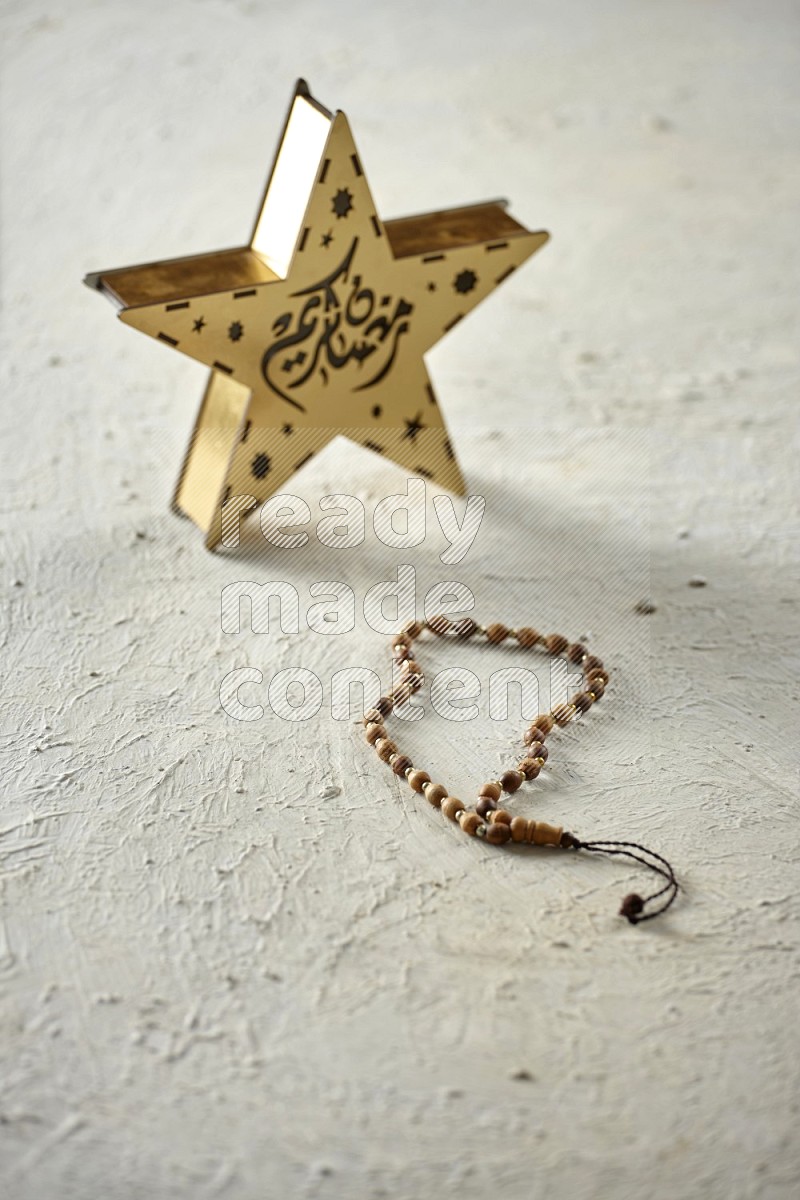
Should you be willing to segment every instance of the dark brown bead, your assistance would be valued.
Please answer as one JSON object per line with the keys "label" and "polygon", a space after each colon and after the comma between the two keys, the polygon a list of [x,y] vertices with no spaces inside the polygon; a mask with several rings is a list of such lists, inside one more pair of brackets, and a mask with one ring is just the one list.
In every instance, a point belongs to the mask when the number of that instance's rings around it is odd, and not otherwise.
{"label": "dark brown bead", "polygon": [[585,646],[580,643],[573,643],[567,646],[566,654],[569,661],[576,664],[581,663],[584,657],[588,652]]}
{"label": "dark brown bead", "polygon": [[543,743],[545,739],[546,735],[544,731],[536,725],[533,725],[524,735],[523,740],[526,745],[531,745],[537,743]]}
{"label": "dark brown bead", "polygon": [[523,782],[523,777],[518,770],[508,770],[501,776],[500,781],[504,791],[510,794],[516,792]]}
{"label": "dark brown bead", "polygon": [[486,638],[492,644],[498,644],[503,642],[509,635],[509,631],[507,627],[499,623],[490,624],[486,629]]}
{"label": "dark brown bead", "polygon": [[587,692],[579,692],[572,697],[571,703],[575,705],[579,712],[586,712],[591,706],[592,700]]}
{"label": "dark brown bead", "polygon": [[395,774],[401,777],[404,777],[406,770],[413,767],[413,763],[409,757],[405,755],[399,755],[392,764],[392,769]]}
{"label": "dark brown bead", "polygon": [[489,814],[497,808],[496,802],[488,796],[481,796],[478,800],[476,806],[476,811],[480,817],[484,819],[488,818]]}
{"label": "dark brown bead", "polygon": [[376,703],[375,707],[381,715],[386,716],[392,711],[393,705],[391,698],[383,695]]}
{"label": "dark brown bead", "polygon": [[452,626],[453,633],[459,638],[464,639],[472,637],[477,629],[477,624],[471,617],[465,617],[456,621]]}
{"label": "dark brown bead", "polygon": [[552,730],[554,726],[554,721],[551,715],[547,714],[539,714],[535,720],[534,725],[543,731],[543,734],[549,734]]}
{"label": "dark brown bead", "polygon": [[590,685],[589,690],[597,702],[604,694],[605,690],[605,685],[598,680],[593,680]]}
{"label": "dark brown bead", "polygon": [[442,636],[446,634],[451,627],[451,623],[448,617],[442,614],[438,614],[427,619],[427,625],[430,630],[438,636]]}
{"label": "dark brown bead", "polygon": [[530,758],[540,758],[547,762],[549,755],[549,751],[545,745],[541,743],[535,743],[531,745],[528,753]]}
{"label": "dark brown bead", "polygon": [[594,681],[600,681],[603,685],[607,685],[609,678],[608,674],[605,670],[595,669],[586,677],[586,684],[589,689],[592,690],[590,686]]}
{"label": "dark brown bead", "polygon": [[493,845],[502,845],[508,842],[511,837],[511,831],[509,825],[501,822],[487,825],[485,837],[486,841]]}
{"label": "dark brown bead", "polygon": [[539,774],[542,766],[531,757],[527,757],[520,762],[517,769],[524,775],[525,779],[529,781],[535,779]]}
{"label": "dark brown bead", "polygon": [[545,639],[545,645],[547,649],[551,654],[558,655],[563,654],[568,645],[568,639],[562,635],[558,634],[550,634]]}
{"label": "dark brown bead", "polygon": [[603,661],[596,656],[590,655],[583,664],[584,671],[587,675],[594,669],[603,669]]}
{"label": "dark brown bead", "polygon": [[516,630],[516,637],[520,646],[524,648],[530,648],[536,645],[540,641],[541,637],[538,631],[530,627],[523,627]]}

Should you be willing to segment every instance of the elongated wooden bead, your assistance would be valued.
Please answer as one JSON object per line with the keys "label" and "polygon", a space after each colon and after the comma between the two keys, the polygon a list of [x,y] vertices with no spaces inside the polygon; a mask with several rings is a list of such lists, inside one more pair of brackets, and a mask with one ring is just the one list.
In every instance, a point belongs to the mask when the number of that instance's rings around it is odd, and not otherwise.
{"label": "elongated wooden bead", "polygon": [[563,827],[557,827],[544,822],[534,822],[535,826],[532,839],[533,843],[539,845],[559,845],[563,831]]}
{"label": "elongated wooden bead", "polygon": [[494,822],[486,826],[485,840],[492,845],[502,845],[509,841],[511,836],[510,828],[507,824]]}
{"label": "elongated wooden bead", "polygon": [[421,793],[426,783],[430,782],[430,777],[424,770],[415,769],[409,774],[408,779],[409,786],[417,793]]}
{"label": "elongated wooden bead", "polygon": [[441,811],[449,820],[455,820],[460,812],[466,808],[464,804],[459,798],[448,796],[441,802]]}
{"label": "elongated wooden bead", "polygon": [[514,842],[523,842],[527,840],[527,835],[529,822],[527,818],[518,815],[513,818],[510,825],[511,837]]}

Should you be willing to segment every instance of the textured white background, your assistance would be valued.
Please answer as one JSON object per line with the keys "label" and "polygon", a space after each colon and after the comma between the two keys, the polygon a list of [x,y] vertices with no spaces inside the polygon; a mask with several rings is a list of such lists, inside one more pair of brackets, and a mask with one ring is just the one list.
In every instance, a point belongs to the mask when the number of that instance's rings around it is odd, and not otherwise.
{"label": "textured white background", "polygon": [[[255,1197],[701,1198],[779,1200],[797,1194],[798,972],[796,446],[800,25],[796,3],[431,3],[19,2],[2,4],[3,573],[3,809],[0,821],[0,1182],[12,1200]],[[360,551],[263,552],[252,537],[238,559],[207,555],[198,532],[166,511],[206,372],[116,323],[109,305],[79,286],[83,272],[236,244],[247,235],[293,80],[302,72],[324,103],[346,109],[384,217],[509,194],[513,213],[554,241],[432,353],[430,364],[471,489],[488,500],[484,526],[464,563],[447,570],[436,525],[418,551],[388,550],[372,537]],[[615,672],[608,698],[577,728],[553,738],[550,767],[519,805],[589,835],[639,838],[672,857],[686,889],[670,917],[635,930],[614,915],[621,894],[648,881],[612,862],[554,853],[506,853],[466,839],[379,767],[347,722],[236,724],[219,710],[218,683],[233,666],[307,666],[326,679],[338,665],[386,666],[386,642],[363,624],[345,638],[220,633],[220,588],[235,579],[292,579],[306,605],[313,580],[347,579],[359,598],[403,562],[414,563],[421,587],[454,576],[474,589],[479,617],[585,634]],[[492,723],[485,713],[471,726],[431,719],[407,733],[407,747],[458,790],[475,787],[514,755],[521,722]],[[355,447],[337,444],[296,479],[309,503],[344,486],[373,504],[404,485],[403,474]],[[461,659],[485,678],[510,657],[475,649]],[[438,644],[425,660],[434,668],[451,664]],[[648,595],[658,604],[651,617],[632,611]]]}

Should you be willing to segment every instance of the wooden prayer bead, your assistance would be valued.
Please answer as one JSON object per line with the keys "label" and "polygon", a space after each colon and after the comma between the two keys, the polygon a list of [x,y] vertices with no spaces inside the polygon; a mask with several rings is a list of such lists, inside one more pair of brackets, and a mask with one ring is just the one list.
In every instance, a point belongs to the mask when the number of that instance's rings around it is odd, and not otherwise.
{"label": "wooden prayer bead", "polygon": [[498,644],[504,641],[509,636],[509,631],[507,627],[499,623],[490,624],[486,629],[486,638],[492,644]]}
{"label": "wooden prayer bead", "polygon": [[530,627],[523,627],[516,630],[516,637],[520,646],[524,648],[530,648],[536,645],[541,640],[541,635],[534,629]]}
{"label": "wooden prayer bead", "polygon": [[488,843],[494,845],[502,845],[510,841],[511,833],[509,825],[495,822],[486,826],[486,831],[485,838]]}
{"label": "wooden prayer bead", "polygon": [[408,639],[413,640],[419,637],[422,632],[423,624],[415,620],[406,624],[401,631]]}
{"label": "wooden prayer bead", "polygon": [[568,645],[568,639],[562,635],[558,634],[550,634],[545,639],[545,645],[549,653],[556,655],[563,654]]}
{"label": "wooden prayer bead", "polygon": [[393,772],[400,777],[404,777],[407,770],[413,767],[413,763],[409,757],[404,755],[399,755],[391,764]]}
{"label": "wooden prayer bead", "polygon": [[599,680],[592,680],[589,687],[589,694],[593,697],[595,702],[603,696],[605,691],[605,685]]}
{"label": "wooden prayer bead", "polygon": [[580,664],[588,652],[586,648],[583,644],[576,642],[568,645],[566,649],[566,654],[567,658],[571,663]]}
{"label": "wooden prayer bead", "polygon": [[423,792],[427,800],[435,807],[440,807],[441,803],[448,795],[447,788],[440,784],[432,783],[424,784]]}
{"label": "wooden prayer bead", "polygon": [[393,705],[391,698],[383,695],[376,703],[375,707],[382,716],[386,716],[392,711]]}
{"label": "wooden prayer bead", "polygon": [[523,740],[526,745],[530,745],[538,743],[543,744],[547,733],[536,725],[534,725],[524,733]]}
{"label": "wooden prayer bead", "polygon": [[554,720],[550,714],[539,714],[534,721],[534,725],[542,731],[544,735],[550,734],[554,726]]}
{"label": "wooden prayer bead", "polygon": [[587,692],[579,692],[572,697],[572,703],[580,713],[588,711],[593,701]]}
{"label": "wooden prayer bead", "polygon": [[535,822],[531,840],[537,845],[549,845],[558,846],[564,829],[544,822]]}
{"label": "wooden prayer bead", "polygon": [[566,726],[573,718],[575,714],[574,710],[570,704],[562,704],[555,707],[552,711],[556,724],[560,727]]}
{"label": "wooden prayer bead", "polygon": [[479,796],[486,796],[495,801],[499,800],[502,793],[502,786],[496,781],[490,781],[483,784],[479,790]]}
{"label": "wooden prayer bead", "polygon": [[496,802],[488,796],[481,796],[476,805],[476,811],[482,819],[487,819],[497,806]]}
{"label": "wooden prayer bead", "polygon": [[442,614],[437,614],[432,617],[427,619],[427,625],[430,630],[438,636],[443,636],[450,630],[451,623],[448,617]]}
{"label": "wooden prayer bead", "polygon": [[504,809],[496,809],[489,814],[489,821],[493,823],[498,822],[509,825],[513,818],[513,814]]}
{"label": "wooden prayer bead", "polygon": [[422,674],[422,670],[419,664],[414,659],[406,659],[402,665],[401,672],[403,675],[410,674]]}
{"label": "wooden prayer bead", "polygon": [[365,712],[364,719],[365,725],[376,724],[381,724],[383,715],[378,709],[373,707]]}
{"label": "wooden prayer bead", "polygon": [[541,770],[541,764],[532,757],[529,757],[522,760],[518,765],[518,770],[524,777],[528,781],[532,780],[537,777]]}
{"label": "wooden prayer bead", "polygon": [[380,723],[371,722],[366,728],[366,740],[370,745],[374,745],[377,740],[386,736],[386,731],[384,726]]}
{"label": "wooden prayer bead", "polygon": [[476,812],[469,812],[463,811],[459,816],[458,820],[462,830],[470,836],[476,836],[478,827],[482,824],[481,819]]}
{"label": "wooden prayer bead", "polygon": [[430,777],[425,771],[416,769],[409,774],[408,779],[409,786],[417,793],[421,793],[426,783],[430,782]]}
{"label": "wooden prayer bead", "polygon": [[472,637],[477,629],[477,624],[471,617],[465,617],[456,621],[452,626],[452,630],[455,635],[461,639],[466,639]]}
{"label": "wooden prayer bead", "polygon": [[511,837],[514,842],[523,842],[527,840],[527,836],[529,820],[521,816],[515,816],[512,820],[510,824]]}
{"label": "wooden prayer bead", "polygon": [[549,751],[545,745],[541,743],[533,743],[529,749],[528,753],[528,757],[535,759],[541,758],[544,762],[549,758]]}
{"label": "wooden prayer bead", "polygon": [[441,802],[441,811],[448,819],[455,820],[459,813],[465,809],[464,803],[456,797],[448,796]]}
{"label": "wooden prayer bead", "polygon": [[375,744],[375,749],[379,758],[384,762],[388,762],[388,760],[393,754],[397,753],[398,748],[394,742],[387,738],[379,738]]}
{"label": "wooden prayer bead", "polygon": [[603,685],[607,685],[609,678],[609,674],[604,670],[596,669],[586,676],[586,681],[587,685],[590,685],[596,681],[600,681]]}
{"label": "wooden prayer bead", "polygon": [[603,669],[603,663],[601,659],[596,656],[591,655],[584,661],[583,666],[584,672],[588,675],[593,669]]}
{"label": "wooden prayer bead", "polygon": [[510,794],[516,792],[523,782],[523,777],[518,770],[507,770],[501,777],[500,782],[504,791]]}

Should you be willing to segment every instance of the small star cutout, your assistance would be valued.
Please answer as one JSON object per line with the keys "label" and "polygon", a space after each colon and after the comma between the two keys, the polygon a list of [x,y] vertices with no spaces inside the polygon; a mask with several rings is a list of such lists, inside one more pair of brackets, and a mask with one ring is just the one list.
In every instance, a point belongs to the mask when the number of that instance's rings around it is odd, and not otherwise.
{"label": "small star cutout", "polygon": [[251,465],[251,471],[253,476],[257,479],[263,479],[269,471],[271,464],[270,458],[265,454],[261,453],[255,457]]}
{"label": "small star cutout", "polygon": [[465,269],[456,276],[453,286],[458,293],[467,293],[473,290],[477,282],[477,275],[471,270]]}
{"label": "small star cutout", "polygon": [[421,411],[416,417],[410,420],[405,418],[406,429],[403,435],[403,439],[408,439],[414,442],[418,433],[425,428],[421,420]]}
{"label": "small star cutout", "polygon": [[228,337],[232,342],[236,342],[240,340],[244,331],[242,324],[238,321],[234,321],[229,327],[228,332]]}
{"label": "small star cutout", "polygon": [[328,232],[322,235],[321,242],[321,246],[325,248],[329,247],[331,243],[334,239],[332,234],[329,230]]}
{"label": "small star cutout", "polygon": [[293,425],[287,423],[282,426],[282,433],[287,436],[293,433]]}
{"label": "small star cutout", "polygon": [[204,327],[206,323],[202,316],[194,320],[193,325],[193,332],[201,332]]}
{"label": "small star cutout", "polygon": [[353,208],[353,199],[348,189],[339,189],[333,198],[332,205],[332,210],[336,215],[338,219],[346,217]]}

